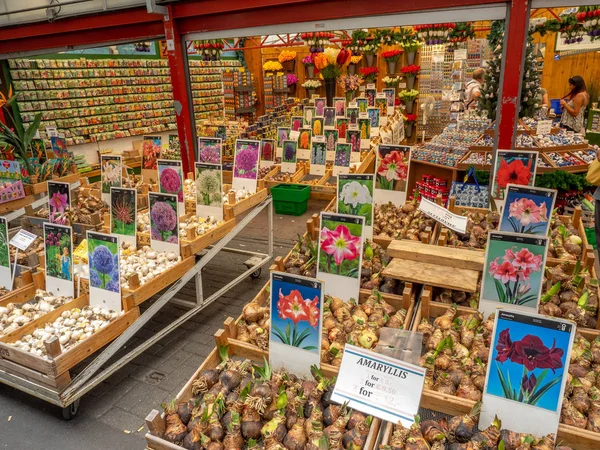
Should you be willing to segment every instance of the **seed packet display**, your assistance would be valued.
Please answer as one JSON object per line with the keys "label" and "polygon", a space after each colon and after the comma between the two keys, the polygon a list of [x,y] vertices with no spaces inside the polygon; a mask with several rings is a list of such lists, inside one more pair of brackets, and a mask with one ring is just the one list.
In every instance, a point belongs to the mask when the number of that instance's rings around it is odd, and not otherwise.
{"label": "seed packet display", "polygon": [[317,279],[324,281],[324,294],[339,298],[345,302],[358,298],[360,285],[360,269],[362,261],[362,251],[364,239],[364,217],[321,212],[320,219],[321,226],[318,251]]}
{"label": "seed packet display", "polygon": [[351,163],[361,162],[361,138],[360,131],[358,128],[351,125],[346,133],[346,143],[351,144]]}
{"label": "seed packet display", "polygon": [[69,226],[64,226],[45,222],[43,225],[43,232],[46,260],[46,290],[57,296],[74,296],[73,268],[72,255],[73,251],[72,236],[72,228]]}
{"label": "seed packet display", "polygon": [[298,131],[303,125],[304,127],[304,118],[301,116],[293,116],[290,123],[291,125],[290,127],[292,131]]}
{"label": "seed packet display", "polygon": [[281,168],[281,172],[285,173],[292,174],[296,172],[297,162],[297,149],[298,141],[287,140],[283,142],[284,147],[283,150]]}
{"label": "seed packet display", "polygon": [[346,117],[336,117],[335,122],[335,127],[338,132],[338,142],[340,142],[345,143],[346,133],[347,130],[349,126],[349,119]]}
{"label": "seed packet display", "polygon": [[260,147],[260,141],[256,140],[243,140],[237,139],[235,146],[235,152],[233,170],[233,176],[232,189],[237,191],[242,189],[254,194],[257,190],[258,166]]}
{"label": "seed packet display", "polygon": [[376,155],[375,175],[376,174],[374,195],[376,204],[384,204],[390,202],[399,207],[405,204],[406,200],[406,192],[410,166],[411,146],[389,145],[379,144]]}
{"label": "seed packet display", "polygon": [[159,134],[158,136],[143,136],[142,153],[142,173],[144,181],[148,182],[151,178],[156,180],[157,160],[161,158],[162,150],[162,138]]}
{"label": "seed packet display", "polygon": [[360,117],[360,113],[366,113],[369,105],[368,106],[368,101],[366,97],[359,97],[355,99],[359,111],[359,115]]}
{"label": "seed packet display", "polygon": [[491,423],[496,415],[502,422],[502,428],[535,436],[556,435],[559,423],[564,392],[569,370],[570,354],[576,329],[575,325],[566,320],[506,309],[497,311],[483,394],[479,428],[483,429]]}
{"label": "seed packet display", "polygon": [[278,311],[272,315],[269,339],[269,362],[273,370],[285,369],[299,376],[309,376],[311,372],[311,366],[319,364],[320,359],[322,332],[322,311],[323,283],[316,279],[279,272],[271,272],[271,290],[270,303],[271,311]]}
{"label": "seed packet display", "polygon": [[49,222],[64,225],[70,225],[70,183],[47,181],[48,197]]}
{"label": "seed packet display", "polygon": [[297,132],[299,133],[298,144],[297,159],[308,160],[310,159],[310,154],[312,135],[312,129],[308,127],[303,127]]}
{"label": "seed packet display", "polygon": [[557,194],[556,190],[522,186],[507,184],[506,191],[505,205],[500,222],[499,231],[503,231],[544,236],[548,234],[551,216]]}
{"label": "seed packet display", "polygon": [[367,107],[374,107],[375,105],[375,100],[377,92],[375,88],[367,88],[365,91],[365,95],[367,102]]}
{"label": "seed packet display", "polygon": [[304,107],[303,112],[304,126],[307,127],[311,127],[312,123],[312,118],[316,116],[315,111],[315,107]]}
{"label": "seed packet display", "polygon": [[119,237],[102,233],[87,231],[88,263],[89,266],[90,306],[95,307],[101,307],[116,311],[122,311],[121,294],[119,250],[120,246]]}
{"label": "seed packet display", "polygon": [[177,209],[177,196],[170,194],[164,194],[149,192],[149,201],[151,234],[150,239],[151,247],[157,251],[173,252],[179,255],[180,251],[178,229],[179,231],[179,219]]}
{"label": "seed packet display", "polygon": [[324,108],[324,116],[323,114],[324,120],[324,126],[326,127],[330,126],[334,126],[335,122],[334,123],[335,115],[335,108],[333,107],[328,107]]}
{"label": "seed packet display", "polygon": [[198,157],[197,161],[202,163],[217,164],[222,164],[222,141],[220,138],[210,137],[198,137]]}
{"label": "seed packet display", "polygon": [[361,150],[368,150],[370,145],[371,129],[371,122],[369,116],[368,118],[368,113],[361,113],[358,122],[358,128],[360,132],[361,142],[360,141]]}
{"label": "seed packet display", "polygon": [[335,156],[335,146],[338,140],[338,131],[332,127],[327,127],[324,132],[325,141],[327,145],[327,161],[333,161]]}
{"label": "seed packet display", "polygon": [[183,175],[182,162],[179,161],[159,159],[157,162],[158,171],[159,189],[160,193],[172,194],[176,196],[178,203],[178,215],[181,216],[185,214],[185,207],[183,189],[184,178]]}
{"label": "seed packet display", "polygon": [[499,308],[509,308],[529,312],[537,312],[543,283],[543,270],[545,266],[548,238],[544,236],[533,236],[503,232],[489,232],[486,249],[485,264],[482,276],[479,310],[487,317]]}
{"label": "seed packet display", "polygon": [[311,144],[310,157],[310,175],[325,175],[326,169],[327,147],[324,136],[315,136],[312,140]]}
{"label": "seed packet display", "polygon": [[119,235],[122,242],[127,242],[134,248],[136,247],[137,213],[137,191],[133,188],[111,188],[110,213],[110,230],[111,234]]}
{"label": "seed packet display", "polygon": [[318,116],[324,116],[324,110],[327,105],[326,98],[317,97],[319,98],[315,98],[314,102],[315,108],[315,115]]}
{"label": "seed packet display", "polygon": [[324,118],[321,116],[316,116],[312,118],[311,124],[311,128],[313,136],[323,135],[324,127]]}
{"label": "seed packet display", "polygon": [[47,159],[47,155],[45,145],[43,139],[32,139],[31,144],[31,149],[32,157],[37,159],[40,164],[43,164]]}
{"label": "seed packet display", "polygon": [[341,214],[346,214],[356,216],[361,216],[365,218],[364,229],[364,239],[372,239],[373,233],[373,200],[374,178],[373,174],[341,174],[338,176],[337,197],[337,212]]}
{"label": "seed packet display", "polygon": [[281,150],[283,147],[283,143],[284,141],[289,139],[290,129],[291,128],[279,127],[277,129],[277,156],[281,158]]}
{"label": "seed packet display", "polygon": [[349,173],[352,149],[351,151],[351,144],[338,142],[336,145],[335,157],[332,175],[337,176],[344,173]]}
{"label": "seed packet display", "polygon": [[12,283],[10,257],[8,228],[8,224],[5,217],[0,217],[0,286],[8,289],[12,289]]}
{"label": "seed packet display", "polygon": [[348,107],[346,110],[346,115],[349,121],[349,125],[357,125],[360,112],[358,107]]}
{"label": "seed packet display", "polygon": [[261,168],[265,167],[269,167],[273,165],[275,160],[276,146],[276,141],[269,139],[261,139],[260,144],[260,160],[259,167]]}
{"label": "seed packet display", "polygon": [[107,204],[110,200],[110,189],[113,187],[122,187],[122,169],[123,171],[122,157],[115,155],[101,155],[100,159],[101,169],[101,186],[102,198]]}
{"label": "seed packet display", "polygon": [[538,152],[536,151],[526,151],[498,150],[496,153],[495,166],[493,172],[492,192],[491,194],[499,207],[503,205],[506,186],[510,183],[515,185],[530,186],[534,186]]}
{"label": "seed packet display", "polygon": [[208,216],[213,216],[218,220],[223,220],[223,214],[222,193],[223,189],[222,180],[222,166],[210,164],[196,163],[195,168],[196,202],[196,215],[205,217]]}

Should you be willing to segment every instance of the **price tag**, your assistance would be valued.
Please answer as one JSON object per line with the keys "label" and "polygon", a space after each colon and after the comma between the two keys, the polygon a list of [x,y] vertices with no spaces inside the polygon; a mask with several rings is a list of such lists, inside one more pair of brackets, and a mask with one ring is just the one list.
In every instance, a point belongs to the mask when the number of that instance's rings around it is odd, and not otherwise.
{"label": "price tag", "polygon": [[54,137],[58,137],[57,127],[47,127],[45,128],[47,135],[48,138]]}
{"label": "price tag", "polygon": [[428,216],[439,222],[443,225],[454,231],[462,234],[466,234],[467,220],[468,220],[466,216],[460,216],[452,213],[442,206],[441,206],[424,198],[420,201],[419,210]]}
{"label": "price tag", "polygon": [[432,57],[432,62],[435,63],[443,63],[444,61],[444,54],[433,54]]}
{"label": "price tag", "polygon": [[365,413],[394,423],[401,422],[404,426],[408,427],[414,423],[414,417],[418,412],[425,376],[425,369],[402,361],[351,345],[346,344],[340,369],[331,401],[341,404],[348,401],[350,407]]}
{"label": "price tag", "polygon": [[536,132],[537,135],[546,135],[551,133],[552,125],[553,121],[551,120],[539,120],[537,125]]}
{"label": "price tag", "polygon": [[289,140],[291,140],[298,141],[300,134],[300,133],[301,132],[292,130],[289,134]]}
{"label": "price tag", "polygon": [[4,216],[5,218],[7,223],[12,221],[16,219],[25,214],[25,210],[24,208],[20,208],[20,209],[14,211]]}
{"label": "price tag", "polygon": [[78,180],[77,181],[70,184],[70,189],[73,190],[79,188],[81,186],[81,182],[82,181]]}
{"label": "price tag", "polygon": [[22,251],[26,251],[28,247],[32,244],[37,237],[36,235],[25,230],[21,230],[8,242],[15,247]]}
{"label": "price tag", "polygon": [[454,59],[455,61],[460,60],[466,60],[467,58],[467,49],[456,49],[454,52]]}
{"label": "price tag", "polygon": [[369,83],[366,85],[366,89],[376,89],[376,84],[374,83]]}

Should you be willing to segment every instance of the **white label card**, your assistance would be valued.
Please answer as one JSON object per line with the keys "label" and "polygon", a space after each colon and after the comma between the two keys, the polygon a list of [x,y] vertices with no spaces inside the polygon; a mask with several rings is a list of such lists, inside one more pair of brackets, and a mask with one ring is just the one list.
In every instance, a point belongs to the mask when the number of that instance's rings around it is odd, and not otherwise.
{"label": "white label card", "polygon": [[349,406],[364,413],[395,423],[400,422],[406,427],[410,427],[414,422],[414,417],[418,412],[425,376],[425,369],[408,363],[348,344],[346,344],[338,377],[332,397],[333,402],[341,404],[348,402]]}
{"label": "white label card", "polygon": [[439,222],[450,229],[461,234],[465,234],[468,220],[466,216],[461,216],[452,213],[442,206],[441,206],[424,198],[420,201],[419,210],[428,216]]}
{"label": "white label card", "polygon": [[17,234],[13,236],[9,243],[15,247],[22,251],[26,251],[28,247],[32,244],[37,237],[38,236],[34,234],[22,229]]}
{"label": "white label card", "polygon": [[536,129],[536,134],[539,135],[546,135],[551,133],[552,125],[553,121],[551,120],[539,120]]}
{"label": "white label card", "polygon": [[467,49],[456,49],[454,52],[454,59],[455,61],[462,60],[466,60],[467,58]]}

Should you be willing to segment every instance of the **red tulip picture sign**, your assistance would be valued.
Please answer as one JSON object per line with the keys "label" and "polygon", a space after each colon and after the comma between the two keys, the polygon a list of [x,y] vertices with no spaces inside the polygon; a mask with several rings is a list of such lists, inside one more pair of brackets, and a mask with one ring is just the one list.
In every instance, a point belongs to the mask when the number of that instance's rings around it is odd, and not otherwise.
{"label": "red tulip picture sign", "polygon": [[498,150],[496,153],[495,164],[493,173],[492,192],[492,197],[498,202],[503,203],[506,188],[509,183],[514,185],[529,186],[534,186],[537,163],[538,151],[532,151]]}
{"label": "red tulip picture sign", "polygon": [[483,395],[483,402],[479,425],[491,423],[496,415],[502,422],[502,427],[516,432],[542,436],[557,432],[560,416],[564,391],[569,369],[570,353],[573,343],[575,331],[575,325],[568,321],[524,312],[505,309],[497,311]]}

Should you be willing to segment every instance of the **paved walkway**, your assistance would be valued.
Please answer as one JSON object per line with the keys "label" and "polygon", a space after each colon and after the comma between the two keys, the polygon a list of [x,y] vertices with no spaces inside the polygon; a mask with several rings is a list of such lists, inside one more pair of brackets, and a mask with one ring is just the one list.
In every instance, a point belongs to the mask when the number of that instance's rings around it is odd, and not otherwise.
{"label": "paved walkway", "polygon": [[[213,335],[222,325],[225,318],[239,316],[243,305],[252,299],[268,279],[268,270],[263,270],[260,278],[244,280],[215,302],[83,397],[79,414],[70,422],[62,420],[58,408],[0,383],[0,449],[20,450],[38,448],[68,450],[94,450],[140,449],[145,447],[145,432],[144,419],[150,411],[173,399],[214,347]],[[310,200],[307,214],[300,217],[274,215],[275,256],[288,254],[296,235],[304,233],[306,220],[314,213],[318,213],[328,203]],[[218,256],[203,272],[205,297],[210,294],[244,271],[243,257],[226,253]],[[263,211],[230,246],[266,252],[267,214]],[[186,310],[168,305],[136,335],[130,345],[134,345],[148,338]],[[194,285],[190,284],[182,290],[182,296],[194,296]]]}

